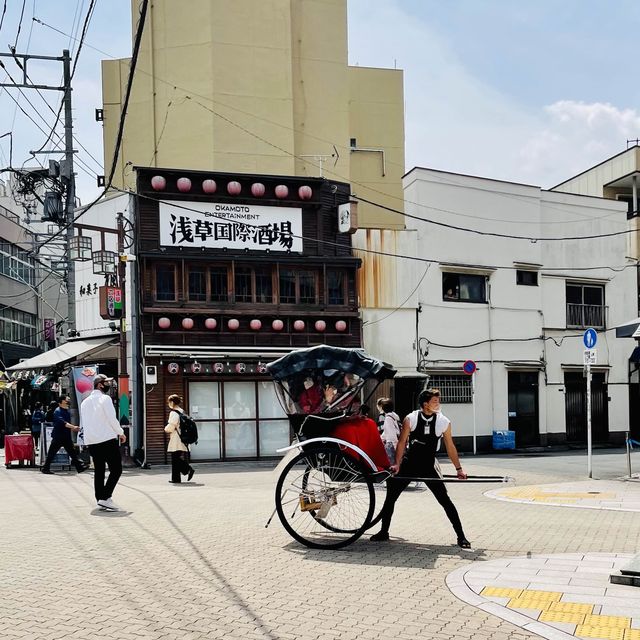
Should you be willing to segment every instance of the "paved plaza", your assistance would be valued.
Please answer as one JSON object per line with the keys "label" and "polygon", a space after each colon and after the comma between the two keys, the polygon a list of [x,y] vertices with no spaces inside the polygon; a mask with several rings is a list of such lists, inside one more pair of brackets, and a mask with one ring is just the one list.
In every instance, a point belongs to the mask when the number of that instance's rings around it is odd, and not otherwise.
{"label": "paved plaza", "polygon": [[[0,639],[154,639],[247,638],[272,639],[344,639],[493,638],[500,640],[540,637],[537,616],[551,617],[571,581],[572,577],[558,576],[561,582],[536,581],[546,562],[564,554],[566,571],[584,569],[584,560],[599,556],[612,567],[639,551],[637,511],[586,509],[493,499],[485,494],[497,485],[448,485],[474,550],[459,550],[443,512],[428,491],[409,489],[398,502],[389,543],[370,543],[367,536],[341,552],[309,550],[289,539],[276,517],[268,529],[264,526],[272,510],[275,479],[272,466],[263,462],[199,466],[191,485],[171,486],[168,468],[126,471],[113,499],[127,510],[116,515],[97,511],[92,496],[92,473],[44,476],[34,469],[0,469],[0,519],[4,541],[0,566]],[[553,456],[486,456],[462,459],[468,473],[515,475],[519,487],[584,481],[586,474],[585,455],[580,452]],[[594,474],[608,484],[626,472],[623,450],[596,452]],[[518,611],[527,621],[500,613],[487,604],[509,611],[509,602],[542,590],[555,594],[531,615]],[[577,612],[583,628],[603,614],[600,592],[590,594],[590,612]],[[520,593],[490,591],[503,587],[500,576],[518,568],[517,562],[529,562],[511,588]],[[476,574],[467,586],[480,600],[462,597],[459,587],[468,571],[484,573],[486,584]],[[615,598],[638,601],[639,588],[617,586]],[[635,638],[635,619],[605,637]],[[568,637],[573,634],[569,625],[556,630]],[[630,490],[640,494],[640,482]],[[603,583],[594,589],[611,588]]]}

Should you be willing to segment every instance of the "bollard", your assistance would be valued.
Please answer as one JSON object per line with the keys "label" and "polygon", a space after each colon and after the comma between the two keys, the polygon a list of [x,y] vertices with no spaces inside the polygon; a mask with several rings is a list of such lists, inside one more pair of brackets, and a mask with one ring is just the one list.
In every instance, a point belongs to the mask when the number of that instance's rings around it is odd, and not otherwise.
{"label": "bollard", "polygon": [[628,476],[630,479],[632,475],[631,466],[631,446],[629,432],[627,432],[626,435],[626,442],[627,458],[627,462]]}

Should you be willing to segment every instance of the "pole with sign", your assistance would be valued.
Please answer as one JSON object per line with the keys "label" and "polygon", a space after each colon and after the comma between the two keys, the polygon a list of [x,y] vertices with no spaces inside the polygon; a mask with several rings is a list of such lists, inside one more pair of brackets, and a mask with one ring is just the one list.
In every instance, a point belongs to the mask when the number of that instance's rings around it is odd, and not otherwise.
{"label": "pole with sign", "polygon": [[466,360],[463,365],[463,372],[471,376],[472,409],[473,415],[473,454],[477,454],[476,439],[476,419],[475,396],[475,375],[477,368],[476,363],[471,360]]}
{"label": "pole with sign", "polygon": [[584,332],[583,341],[585,347],[584,356],[584,363],[586,370],[586,392],[587,396],[586,400],[587,424],[587,433],[588,477],[592,479],[592,431],[591,408],[591,365],[597,363],[597,353],[595,347],[597,340],[597,333],[594,328],[589,328]]}

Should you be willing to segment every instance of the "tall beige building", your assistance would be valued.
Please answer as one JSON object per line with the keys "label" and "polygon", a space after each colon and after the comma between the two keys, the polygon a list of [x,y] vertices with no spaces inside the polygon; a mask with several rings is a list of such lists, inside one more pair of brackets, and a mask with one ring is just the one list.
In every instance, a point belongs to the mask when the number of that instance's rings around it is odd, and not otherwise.
{"label": "tall beige building", "polygon": [[[321,173],[329,179],[350,182],[355,195],[403,211],[402,177],[404,165],[403,71],[349,66],[347,54],[347,0],[154,0],[149,6],[114,186],[133,187],[132,165],[318,177]],[[105,172],[110,170],[120,112],[128,76],[130,59],[104,61],[102,68],[103,88]],[[378,207],[359,204],[359,227],[404,228],[403,217]],[[133,24],[137,27],[139,0],[132,0]]]}

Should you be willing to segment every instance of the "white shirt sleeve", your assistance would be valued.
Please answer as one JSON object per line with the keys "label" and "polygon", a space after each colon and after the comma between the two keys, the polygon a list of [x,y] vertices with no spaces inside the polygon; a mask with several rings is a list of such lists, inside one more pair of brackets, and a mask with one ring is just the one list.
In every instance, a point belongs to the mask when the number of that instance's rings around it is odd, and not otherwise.
{"label": "white shirt sleeve", "polygon": [[109,396],[105,395],[101,399],[101,403],[106,419],[107,423],[113,430],[117,435],[124,435],[124,431],[121,426],[116,416],[115,409],[111,400]]}

